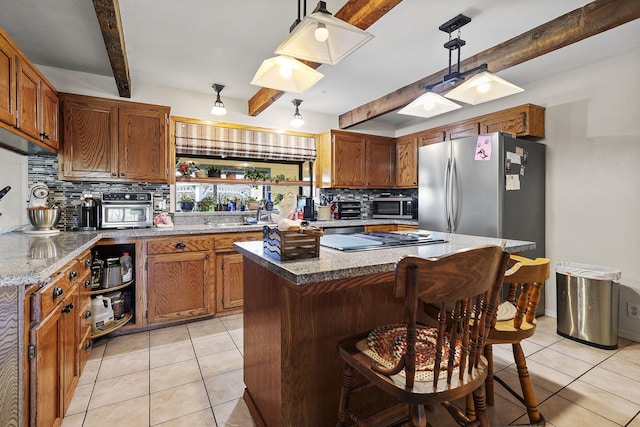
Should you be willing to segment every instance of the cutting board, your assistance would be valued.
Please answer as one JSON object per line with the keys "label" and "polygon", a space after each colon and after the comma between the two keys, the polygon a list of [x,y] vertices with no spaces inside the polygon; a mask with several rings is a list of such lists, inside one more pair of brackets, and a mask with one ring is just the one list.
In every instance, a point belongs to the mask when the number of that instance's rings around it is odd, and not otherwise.
{"label": "cutting board", "polygon": [[320,238],[320,245],[336,249],[350,249],[368,247],[382,245],[382,242],[376,241],[354,236],[337,234],[335,235],[325,235]]}

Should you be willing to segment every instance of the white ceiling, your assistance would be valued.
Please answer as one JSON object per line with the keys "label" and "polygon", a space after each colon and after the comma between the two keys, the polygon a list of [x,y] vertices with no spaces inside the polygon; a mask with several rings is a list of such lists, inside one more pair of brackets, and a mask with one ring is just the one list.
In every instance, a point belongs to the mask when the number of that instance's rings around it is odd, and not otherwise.
{"label": "white ceiling", "polygon": [[[212,83],[226,84],[221,96],[247,100],[259,89],[249,83],[263,60],[272,56],[277,45],[287,36],[289,27],[297,16],[297,0],[119,0],[134,96],[137,82],[213,94]],[[460,12],[472,18],[472,22],[461,29],[461,37],[468,43],[462,49],[462,59],[466,58],[586,4],[588,0],[466,0],[450,1],[404,0],[367,30],[376,36],[373,40],[335,66],[323,65],[317,69],[326,76],[317,84],[303,94],[286,93],[277,101],[277,105],[288,106],[293,98],[303,99],[302,109],[336,116],[447,67],[448,53],[443,45],[449,37],[437,27]],[[60,68],[113,76],[91,0],[0,0],[0,24],[34,63]],[[525,64],[498,74],[521,86],[549,75],[640,47],[640,19]],[[396,124],[409,118],[392,113],[379,119]],[[327,9],[334,14],[346,0],[327,0]],[[307,4],[308,14],[315,8],[315,1]]]}

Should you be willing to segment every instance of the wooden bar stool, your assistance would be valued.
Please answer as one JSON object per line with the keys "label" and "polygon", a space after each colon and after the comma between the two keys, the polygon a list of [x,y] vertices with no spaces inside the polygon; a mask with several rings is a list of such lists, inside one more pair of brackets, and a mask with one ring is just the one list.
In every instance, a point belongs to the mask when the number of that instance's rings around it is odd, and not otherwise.
{"label": "wooden bar stool", "polygon": [[[550,274],[550,260],[546,258],[537,258],[533,260],[521,256],[510,255],[510,263],[514,264],[505,272],[504,283],[509,285],[507,300],[498,306],[498,312],[486,340],[484,354],[488,362],[488,373],[485,385],[488,405],[494,405],[494,379],[502,385],[521,402],[526,406],[530,425],[541,426],[545,425],[544,417],[539,412],[530,376],[527,368],[525,356],[521,346],[521,341],[534,335],[536,328],[535,314],[540,298],[540,290]],[[502,380],[494,375],[492,344],[506,344],[511,343],[522,392],[522,397]]]}
{"label": "wooden bar stool", "polygon": [[[428,426],[426,409],[440,402],[460,425],[489,426],[484,391],[482,386],[487,375],[487,361],[481,354],[493,317],[509,256],[500,246],[487,246],[481,248],[465,250],[439,258],[404,257],[396,265],[394,296],[405,300],[405,322],[376,328],[372,331],[342,340],[338,344],[338,353],[345,362],[337,425],[343,427],[349,418],[360,426],[396,425],[407,421],[414,426]],[[396,404],[362,417],[352,406],[351,397],[371,387],[375,387],[396,399]],[[438,326],[432,328],[416,323],[419,300],[433,304],[439,309]],[[450,402],[472,394],[477,418],[471,421]],[[363,380],[353,385],[354,370],[359,373]]]}

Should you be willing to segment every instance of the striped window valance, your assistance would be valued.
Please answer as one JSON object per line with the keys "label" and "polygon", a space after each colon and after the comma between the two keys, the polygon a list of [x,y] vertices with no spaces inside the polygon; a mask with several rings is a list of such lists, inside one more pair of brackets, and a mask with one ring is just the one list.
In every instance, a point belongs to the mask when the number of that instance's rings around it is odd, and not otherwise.
{"label": "striped window valance", "polygon": [[316,142],[314,137],[283,134],[266,130],[259,130],[243,129],[205,124],[192,123],[175,121],[175,147],[177,155],[193,155],[246,158],[272,160],[307,161],[314,160],[316,156]]}

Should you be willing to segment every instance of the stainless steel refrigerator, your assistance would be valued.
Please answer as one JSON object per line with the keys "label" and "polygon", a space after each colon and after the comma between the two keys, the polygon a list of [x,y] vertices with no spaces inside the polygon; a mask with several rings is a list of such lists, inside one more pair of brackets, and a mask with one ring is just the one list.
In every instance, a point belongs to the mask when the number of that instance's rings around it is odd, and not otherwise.
{"label": "stainless steel refrigerator", "polygon": [[545,208],[545,145],[536,142],[514,138],[505,133],[492,133],[422,146],[419,150],[419,224],[421,229],[484,236],[536,241],[536,250],[523,254],[530,257],[544,256]]}
{"label": "stainless steel refrigerator", "polygon": [[[543,257],[545,253],[545,145],[536,142],[514,138],[508,133],[491,133],[428,145],[419,148],[419,225],[421,229],[502,238],[536,241],[536,249],[522,254],[530,258]],[[543,297],[539,309],[544,310]]]}

